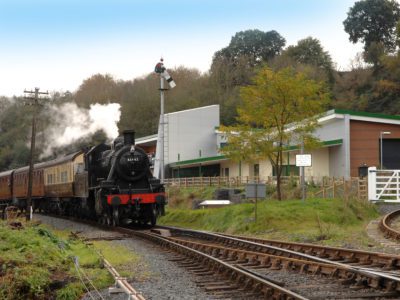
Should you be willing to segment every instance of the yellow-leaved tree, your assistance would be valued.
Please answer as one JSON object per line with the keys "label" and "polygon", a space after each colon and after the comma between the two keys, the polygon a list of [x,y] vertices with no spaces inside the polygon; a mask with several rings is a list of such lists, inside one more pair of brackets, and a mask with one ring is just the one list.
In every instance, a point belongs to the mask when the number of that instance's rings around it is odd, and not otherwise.
{"label": "yellow-leaved tree", "polygon": [[299,145],[303,142],[306,149],[314,147],[319,143],[318,139],[311,134],[318,125],[317,118],[324,111],[329,99],[329,94],[324,83],[309,79],[306,74],[297,71],[290,67],[275,71],[265,67],[259,71],[253,79],[253,84],[241,88],[240,92],[243,103],[238,110],[238,125],[227,127],[222,126],[221,129],[227,137],[227,145],[220,151],[234,161],[252,161],[268,158],[276,172],[277,186],[277,199],[282,200],[281,188],[282,160],[283,152],[288,149],[289,145]]}

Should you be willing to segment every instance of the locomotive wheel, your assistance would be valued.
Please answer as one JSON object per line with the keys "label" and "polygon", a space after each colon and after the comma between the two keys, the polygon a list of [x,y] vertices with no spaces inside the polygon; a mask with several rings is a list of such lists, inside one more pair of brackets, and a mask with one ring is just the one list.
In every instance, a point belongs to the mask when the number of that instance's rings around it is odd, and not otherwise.
{"label": "locomotive wheel", "polygon": [[113,217],[112,222],[113,226],[119,226],[119,210],[118,206],[115,206],[113,209]]}
{"label": "locomotive wheel", "polygon": [[156,225],[157,217],[157,209],[156,205],[153,205],[151,211],[151,216],[150,220],[151,226],[155,226]]}
{"label": "locomotive wheel", "polygon": [[112,220],[108,214],[105,218],[106,222],[106,224],[107,226],[111,226],[112,224]]}

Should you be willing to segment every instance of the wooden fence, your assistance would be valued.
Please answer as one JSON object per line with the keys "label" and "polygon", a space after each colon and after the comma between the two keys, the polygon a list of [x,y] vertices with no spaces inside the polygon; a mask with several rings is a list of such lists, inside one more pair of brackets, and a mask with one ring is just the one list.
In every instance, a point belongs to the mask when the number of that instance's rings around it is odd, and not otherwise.
{"label": "wooden fence", "polygon": [[[176,178],[169,178],[164,181],[167,186],[172,186],[195,187],[213,186],[222,187],[244,187],[244,185],[251,182],[272,184],[276,183],[276,177],[268,176],[270,177],[254,177],[246,176],[244,177],[198,177]],[[290,180],[300,181],[297,175],[296,177],[282,177],[282,182],[286,183]]]}
{"label": "wooden fence", "polygon": [[329,177],[325,177],[323,181],[319,191],[313,193],[314,197],[331,198],[336,198],[334,197],[343,198],[356,198],[367,201],[368,199],[368,186],[367,179],[363,178],[354,177],[346,180],[342,177],[341,178]]}
{"label": "wooden fence", "polygon": [[[355,197],[361,200],[367,200],[367,180],[354,177],[346,180],[342,177],[337,178],[333,177],[322,177],[318,178],[306,176],[305,180],[313,188],[311,193],[314,197],[327,198],[344,197],[346,198]],[[245,184],[253,182],[260,183],[265,183],[271,185],[276,185],[276,177],[272,176],[264,177],[254,177],[246,176],[244,177],[198,177],[176,178],[171,178],[165,179],[165,184],[170,187],[174,186],[181,187],[204,187],[209,186],[220,187],[241,188],[245,186]],[[281,181],[282,185],[286,185],[290,184],[294,186],[300,186],[300,176],[282,176]]]}

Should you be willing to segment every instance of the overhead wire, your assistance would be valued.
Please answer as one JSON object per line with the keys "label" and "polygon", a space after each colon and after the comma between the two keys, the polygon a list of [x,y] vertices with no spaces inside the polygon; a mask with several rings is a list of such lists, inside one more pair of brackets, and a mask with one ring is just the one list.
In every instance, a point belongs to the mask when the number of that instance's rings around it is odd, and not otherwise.
{"label": "overhead wire", "polygon": [[93,282],[82,269],[82,268],[79,267],[77,260],[77,258],[73,259],[73,261],[78,274],[81,281],[84,285],[86,290],[87,290],[89,295],[91,298],[92,299],[96,299],[94,298],[93,298],[91,293],[88,289],[82,278],[81,274],[83,274],[83,275],[85,278],[93,288],[94,290],[100,298],[100,299],[105,300],[105,299],[100,292],[95,286]]}

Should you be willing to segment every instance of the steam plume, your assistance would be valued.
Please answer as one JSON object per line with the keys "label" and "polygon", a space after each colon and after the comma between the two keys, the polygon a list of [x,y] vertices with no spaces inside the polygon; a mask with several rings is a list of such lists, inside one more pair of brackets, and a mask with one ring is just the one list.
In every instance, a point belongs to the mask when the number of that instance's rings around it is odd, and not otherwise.
{"label": "steam plume", "polygon": [[74,102],[62,104],[61,106],[50,106],[49,111],[50,124],[44,135],[46,141],[46,145],[40,157],[45,157],[51,155],[54,149],[70,144],[91,136],[98,131],[102,130],[105,134],[108,140],[112,140],[118,136],[118,129],[117,124],[119,121],[121,115],[120,104],[116,103],[104,104],[92,104],[89,109],[79,108]]}

